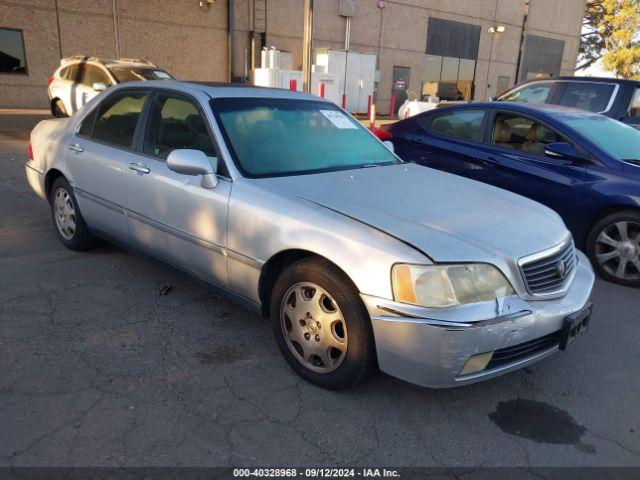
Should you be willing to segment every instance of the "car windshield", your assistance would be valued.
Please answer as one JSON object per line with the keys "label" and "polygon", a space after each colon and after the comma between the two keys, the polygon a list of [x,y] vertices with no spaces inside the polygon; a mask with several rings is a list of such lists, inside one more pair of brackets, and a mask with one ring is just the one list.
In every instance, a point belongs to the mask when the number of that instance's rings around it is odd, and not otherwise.
{"label": "car windshield", "polygon": [[134,82],[134,81],[171,80],[172,78],[168,73],[160,69],[148,68],[117,67],[116,67],[109,69],[119,83]]}
{"label": "car windshield", "polygon": [[227,144],[238,167],[246,176],[255,178],[320,172],[401,163],[386,147],[353,118],[332,104],[320,101],[266,98],[218,98],[210,102]]}
{"label": "car windshield", "polygon": [[602,115],[586,115],[584,116],[572,116],[565,119],[565,123],[585,137],[608,154],[613,157],[619,160],[633,160],[640,159],[640,132],[632,127],[616,120],[611,119]]}

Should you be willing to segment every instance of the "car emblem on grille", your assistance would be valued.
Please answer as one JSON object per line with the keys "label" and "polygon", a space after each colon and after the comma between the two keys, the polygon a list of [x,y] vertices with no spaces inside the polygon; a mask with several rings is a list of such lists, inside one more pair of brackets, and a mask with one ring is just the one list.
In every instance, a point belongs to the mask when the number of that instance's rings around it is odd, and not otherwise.
{"label": "car emblem on grille", "polygon": [[556,271],[559,277],[561,278],[565,276],[567,270],[567,266],[565,262],[561,261],[556,264]]}

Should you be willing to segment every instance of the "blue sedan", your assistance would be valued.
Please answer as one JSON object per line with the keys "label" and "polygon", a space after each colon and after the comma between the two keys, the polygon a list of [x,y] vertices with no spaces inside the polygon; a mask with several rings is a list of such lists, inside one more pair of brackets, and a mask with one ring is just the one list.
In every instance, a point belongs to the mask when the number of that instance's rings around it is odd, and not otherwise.
{"label": "blue sedan", "polygon": [[509,190],[545,204],[559,213],[570,230],[578,247],[586,251],[600,275],[605,279],[630,286],[640,286],[640,131],[602,115],[562,106],[494,102],[452,105],[422,114],[387,126],[377,133],[380,138],[392,141],[397,154],[404,160],[463,176]]}

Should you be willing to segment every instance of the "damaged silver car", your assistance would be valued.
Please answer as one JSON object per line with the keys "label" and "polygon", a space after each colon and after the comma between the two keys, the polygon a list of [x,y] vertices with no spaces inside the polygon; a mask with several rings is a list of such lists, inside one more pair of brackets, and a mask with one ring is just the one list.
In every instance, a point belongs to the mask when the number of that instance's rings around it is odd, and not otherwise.
{"label": "damaged silver car", "polygon": [[568,347],[588,326],[594,275],[586,257],[574,248],[572,238],[558,215],[542,205],[497,188],[399,160],[391,150],[336,105],[307,94],[278,90],[173,82],[149,82],[144,84],[113,86],[71,118],[42,121],[32,132],[27,177],[35,192],[49,202],[57,236],[69,249],[88,250],[98,236],[154,256],[209,283],[218,290],[270,317],[276,341],[286,360],[300,377],[326,388],[336,389],[350,387],[377,368],[402,379],[427,387],[452,387],[487,379],[522,367]]}

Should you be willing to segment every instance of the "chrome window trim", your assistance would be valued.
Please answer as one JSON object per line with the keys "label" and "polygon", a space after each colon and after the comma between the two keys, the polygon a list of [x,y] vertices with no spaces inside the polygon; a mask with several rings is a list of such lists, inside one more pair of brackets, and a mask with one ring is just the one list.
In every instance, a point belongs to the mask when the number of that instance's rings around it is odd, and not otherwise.
{"label": "chrome window trim", "polygon": [[606,109],[595,113],[603,114],[610,111],[617,96],[618,90],[620,89],[620,85],[618,83],[610,82],[596,82],[588,80],[551,79],[550,79],[546,80],[534,81],[526,83],[508,92],[503,95],[514,93],[520,90],[533,84],[560,83],[585,83],[601,85],[609,85],[615,87],[611,95],[608,103]]}

